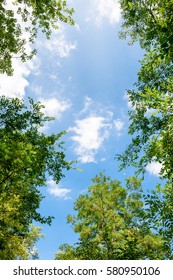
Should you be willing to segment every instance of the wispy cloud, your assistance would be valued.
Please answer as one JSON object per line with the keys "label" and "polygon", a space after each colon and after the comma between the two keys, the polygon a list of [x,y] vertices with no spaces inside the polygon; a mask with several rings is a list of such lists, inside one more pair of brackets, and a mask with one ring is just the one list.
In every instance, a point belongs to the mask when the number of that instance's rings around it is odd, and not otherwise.
{"label": "wispy cloud", "polygon": [[97,26],[100,27],[105,19],[107,21],[111,24],[115,24],[119,22],[121,17],[121,14],[119,2],[116,0],[106,0],[108,1],[102,0],[96,0],[91,2],[92,9],[91,16],[90,16],[86,19],[89,20],[94,19]]}
{"label": "wispy cloud", "polygon": [[67,36],[65,32],[65,27],[64,27],[61,25],[58,26],[60,27],[56,30],[52,30],[51,40],[46,40],[46,38],[43,42],[39,42],[39,45],[41,45],[47,49],[54,54],[57,54],[59,57],[64,58],[62,57],[67,57],[70,55],[71,51],[77,48],[77,43],[75,42],[70,42],[67,38]]}
{"label": "wispy cloud", "polygon": [[72,198],[68,195],[71,193],[71,189],[66,188],[62,188],[51,179],[50,180],[49,179],[47,183],[48,185],[48,192],[55,197],[65,200]]}
{"label": "wispy cloud", "polygon": [[124,127],[124,122],[120,119],[116,119],[115,121],[114,119],[114,124],[117,135],[120,136]]}
{"label": "wispy cloud", "polygon": [[90,97],[86,96],[84,98],[84,107],[81,111],[80,114],[82,114],[86,112],[88,112],[88,110],[91,110],[91,106],[92,107],[94,102],[93,101]]}
{"label": "wispy cloud", "polygon": [[150,174],[155,176],[159,176],[162,166],[162,164],[158,162],[152,161],[154,162],[149,163],[146,167],[146,169]]}
{"label": "wispy cloud", "polygon": [[83,116],[93,115],[97,115],[102,116],[106,119],[110,121],[111,121],[113,117],[113,113],[108,106],[106,106],[102,104],[101,103],[94,100],[90,97],[85,95],[83,103],[83,109],[78,113]]}

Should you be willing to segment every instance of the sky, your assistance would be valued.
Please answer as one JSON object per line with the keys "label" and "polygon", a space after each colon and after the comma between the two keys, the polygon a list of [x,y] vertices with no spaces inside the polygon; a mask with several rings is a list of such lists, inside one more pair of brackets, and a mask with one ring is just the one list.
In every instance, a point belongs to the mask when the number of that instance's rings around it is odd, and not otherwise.
{"label": "sky", "polygon": [[[127,97],[127,89],[132,89],[134,84],[137,80],[137,74],[139,70],[143,52],[137,43],[130,47],[127,41],[118,39],[121,26],[121,13],[117,0],[90,0],[86,1],[76,0],[69,0],[67,4],[75,9],[74,17],[76,24],[71,26],[60,23],[59,29],[53,32],[49,41],[40,33],[36,41],[37,54],[34,59],[24,64],[14,59],[14,74],[11,78],[0,74],[0,93],[9,97],[18,97],[26,100],[30,95],[36,101],[41,101],[45,106],[44,111],[46,115],[55,117],[55,120],[43,127],[41,131],[47,134],[60,132],[66,129],[67,133],[63,138],[66,156],[68,160],[78,160],[76,167],[83,171],[72,170],[65,172],[65,176],[57,186],[51,177],[47,178],[47,187],[40,190],[45,197],[41,204],[40,211],[42,215],[55,217],[51,226],[41,225],[44,236],[37,243],[40,259],[45,260],[52,260],[61,244],[66,243],[73,245],[77,240],[78,236],[73,231],[72,226],[66,223],[66,215],[74,213],[73,206],[75,201],[80,194],[86,193],[87,189],[91,184],[91,179],[103,171],[113,179],[119,179],[125,187],[125,178],[134,175],[134,170],[129,168],[119,172],[119,164],[115,158],[115,154],[121,154],[129,143],[131,138],[128,134],[128,111],[132,109]],[[144,183],[144,188],[149,189],[155,186],[160,168],[160,163],[152,162],[147,168],[147,173]]]}

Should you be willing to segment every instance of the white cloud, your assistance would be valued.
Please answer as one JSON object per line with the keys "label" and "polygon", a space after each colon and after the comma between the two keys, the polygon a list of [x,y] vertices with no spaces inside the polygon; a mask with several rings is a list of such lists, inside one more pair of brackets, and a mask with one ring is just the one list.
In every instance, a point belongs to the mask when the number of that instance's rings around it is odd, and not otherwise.
{"label": "white cloud", "polygon": [[[71,138],[74,143],[74,151],[77,155],[79,160],[83,163],[96,162],[96,156],[103,147],[105,140],[109,138],[111,131],[113,127],[113,112],[109,110],[109,107],[105,106],[88,96],[84,96],[83,109],[77,113],[77,119],[74,126],[68,129],[74,134]],[[105,160],[105,157],[98,159],[101,161]]]}
{"label": "white cloud", "polygon": [[75,42],[71,42],[67,40],[65,32],[65,29],[61,24],[57,30],[52,30],[51,40],[45,40],[44,42],[40,42],[40,44],[44,46],[46,48],[51,52],[59,55],[61,58],[69,56],[71,51],[77,48],[77,43]]}
{"label": "white cloud", "polygon": [[47,183],[48,183],[48,192],[52,195],[58,198],[64,199],[65,200],[70,199],[70,196],[69,195],[71,191],[70,189],[58,187],[60,186],[56,184],[55,181],[54,182],[51,178]]}
{"label": "white cloud", "polygon": [[77,155],[79,156],[79,160],[83,163],[91,162],[95,162],[95,155],[97,152],[101,147],[105,139],[107,139],[109,135],[109,131],[111,127],[111,125],[107,123],[106,124],[106,119],[104,117],[96,116],[93,115],[85,118],[81,120],[77,120],[74,127],[70,128],[70,131],[72,131],[76,134],[70,138],[75,142],[75,146],[74,150]]}
{"label": "white cloud", "polygon": [[115,120],[114,121],[115,129],[117,133],[118,136],[122,135],[121,134],[122,129],[123,131],[124,126],[124,122],[119,119]]}
{"label": "white cloud", "polygon": [[161,172],[162,164],[161,163],[153,161],[154,162],[149,163],[146,167],[146,170],[152,175],[159,176],[160,170]]}
{"label": "white cloud", "polygon": [[88,17],[87,20],[89,20],[92,18],[94,18],[97,26],[101,26],[104,20],[106,20],[111,24],[115,24],[119,22],[121,17],[121,12],[119,2],[116,0],[94,0],[96,1],[92,1],[92,8],[91,17]]}
{"label": "white cloud", "polygon": [[13,66],[14,72],[13,76],[8,76],[5,74],[1,74],[0,77],[0,94],[9,97],[14,97],[23,98],[25,94],[25,90],[29,85],[29,81],[28,83],[27,78],[31,72],[34,66],[32,62],[23,63],[16,59],[13,62]]}
{"label": "white cloud", "polygon": [[71,106],[70,102],[65,100],[61,100],[54,97],[47,99],[40,99],[40,102],[46,107],[43,110],[43,111],[45,114],[46,115],[52,117],[60,118],[63,112],[70,108]]}

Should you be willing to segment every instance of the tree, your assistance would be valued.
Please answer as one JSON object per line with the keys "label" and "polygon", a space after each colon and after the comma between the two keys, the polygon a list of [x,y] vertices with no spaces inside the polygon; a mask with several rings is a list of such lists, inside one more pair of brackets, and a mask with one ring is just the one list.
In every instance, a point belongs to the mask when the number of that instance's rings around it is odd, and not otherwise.
{"label": "tree", "polygon": [[[159,1],[148,0],[132,1],[120,0],[122,10],[123,20],[121,35],[131,37],[132,41],[139,40],[141,47],[148,51],[141,62],[142,66],[138,74],[138,81],[135,85],[134,90],[128,90],[128,96],[134,108],[130,113],[130,118],[131,124],[129,128],[129,133],[134,135],[132,142],[128,147],[123,155],[118,158],[123,161],[122,167],[133,164],[138,167],[139,171],[144,171],[147,164],[153,161],[159,161],[162,165],[162,169],[161,173],[162,177],[172,183],[173,175],[173,154],[172,150],[173,142],[173,98],[172,94],[173,86],[173,81],[172,77],[173,73],[173,16],[172,12],[173,8],[173,2],[169,0]],[[139,154],[143,154],[138,165],[136,161],[139,157]]]}
{"label": "tree", "polygon": [[142,0],[138,1],[132,0],[120,0],[123,21],[122,26],[121,37],[125,38],[130,37],[131,39],[130,44],[139,39],[140,46],[148,51],[152,48],[160,48],[164,52],[169,60],[173,60],[173,51],[172,47],[173,43],[173,12],[172,14],[173,6],[173,0]]}
{"label": "tree", "polygon": [[173,86],[173,81],[172,76],[173,72],[173,68],[172,64],[167,64],[166,59],[161,59],[159,52],[155,50],[151,50],[145,57],[142,62],[142,67],[138,74],[138,81],[135,85],[136,89],[128,91],[128,96],[134,108],[129,113],[130,119],[129,134],[134,135],[131,143],[127,148],[124,154],[119,156],[119,158],[122,162],[122,167],[133,165],[138,168],[139,171],[145,172],[145,169],[148,163],[155,161],[162,164],[161,177],[172,183],[173,175],[173,153],[172,149],[173,143],[173,98],[172,94]]}
{"label": "tree", "polygon": [[166,184],[163,188],[162,186],[158,184],[156,188],[149,193],[144,196],[145,204],[149,206],[146,209],[146,219],[151,226],[152,226],[153,230],[158,232],[159,235],[163,237],[165,250],[167,253],[167,258],[169,259],[173,259],[173,195],[172,188],[170,184]]}
{"label": "tree", "polygon": [[[34,103],[30,97],[28,107],[24,104],[23,100],[17,98],[11,99],[2,96],[0,99],[0,245],[1,243],[0,252],[1,257],[9,246],[11,251],[14,245],[17,253],[16,243],[22,237],[25,241],[31,232],[30,227],[33,221],[50,224],[53,217],[43,217],[38,211],[40,203],[43,198],[38,187],[46,186],[47,176],[51,176],[57,184],[64,175],[64,170],[70,170],[72,162],[65,161],[65,154],[63,148],[63,142],[59,141],[65,132],[61,132],[57,134],[47,135],[38,131],[45,123],[53,119],[45,116],[41,111],[43,107],[40,102]],[[11,258],[11,254],[7,257]]]}
{"label": "tree", "polygon": [[40,233],[41,229],[40,227],[36,227],[32,225],[28,228],[28,232],[23,235],[22,234],[18,235],[10,233],[7,229],[2,229],[0,232],[1,238],[0,236],[1,241],[0,250],[0,260],[17,260],[15,259],[21,260],[34,259],[38,259],[39,257],[37,249],[35,248],[35,244],[37,240],[44,236]]}
{"label": "tree", "polygon": [[164,185],[158,193],[158,188],[146,196],[145,200],[148,205],[148,217],[155,222],[155,227],[159,227],[160,233],[164,236],[167,248],[172,249],[170,246],[173,234],[173,215],[172,210],[173,180],[173,96],[173,12],[173,1],[168,0],[158,1],[150,0],[132,1],[120,0],[122,10],[123,22],[121,36],[126,37],[130,36],[132,43],[138,39],[141,47],[147,51],[141,63],[141,68],[138,74],[138,80],[133,90],[128,90],[128,96],[134,108],[129,112],[130,119],[129,134],[133,135],[132,140],[124,153],[117,158],[121,161],[121,169],[130,165],[136,166],[138,173],[146,171],[146,166],[152,162],[159,162],[161,166],[160,178],[164,179]]}
{"label": "tree", "polygon": [[88,189],[88,193],[84,195],[80,195],[78,199],[76,200],[74,208],[77,212],[76,216],[69,215],[67,218],[68,222],[72,224],[75,232],[79,233],[79,242],[73,246],[66,244],[62,245],[55,258],[58,259],[78,259],[82,260],[87,259],[91,260],[116,259],[161,259],[165,258],[166,253],[163,249],[163,241],[161,237],[151,231],[150,226],[145,220],[145,208],[142,199],[142,190],[140,185],[140,181],[133,177],[127,178],[127,187],[123,188],[119,181],[110,179],[103,174],[101,174],[93,179],[93,184]]}
{"label": "tree", "polygon": [[0,38],[0,73],[6,73],[11,76],[13,72],[13,67],[12,62],[15,57],[20,58],[23,62],[31,58],[35,53],[35,49],[28,52],[28,44],[33,44],[37,36],[38,30],[41,29],[46,35],[49,39],[51,32],[51,28],[58,28],[59,21],[71,24],[75,24],[72,18],[73,11],[75,10],[67,8],[66,1],[62,0],[53,0],[49,1],[45,0],[19,0],[11,1],[11,4],[6,2],[8,1],[4,0],[0,2],[0,23],[1,27]]}

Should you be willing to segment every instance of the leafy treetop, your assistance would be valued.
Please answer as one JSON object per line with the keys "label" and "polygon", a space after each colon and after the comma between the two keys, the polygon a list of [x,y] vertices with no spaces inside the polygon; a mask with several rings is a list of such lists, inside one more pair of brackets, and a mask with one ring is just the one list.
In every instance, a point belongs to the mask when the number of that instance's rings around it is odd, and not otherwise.
{"label": "leafy treetop", "polygon": [[51,28],[58,28],[59,22],[63,22],[68,23],[73,25],[74,23],[72,16],[74,10],[67,7],[66,1],[62,0],[53,0],[49,1],[45,0],[17,0],[11,1],[10,5],[6,0],[2,0],[0,3],[0,24],[1,28],[0,37],[0,73],[6,73],[11,76],[13,72],[13,67],[12,63],[13,59],[17,57],[24,61],[31,58],[35,53],[35,49],[28,53],[28,43],[34,43],[39,29],[41,29],[46,35],[49,39],[51,32]]}
{"label": "leafy treetop", "polygon": [[120,3],[122,11],[122,15],[123,19],[121,37],[129,37],[132,39],[131,44],[138,39],[142,47],[148,51],[152,47],[161,48],[167,56],[168,59],[172,61],[173,57],[173,47],[172,49],[173,41],[173,5],[173,0],[142,0],[138,1],[132,0],[120,0]]}
{"label": "leafy treetop", "polygon": [[39,131],[46,122],[52,119],[43,115],[41,102],[34,103],[30,98],[28,108],[21,99],[9,99],[3,96],[0,99],[0,237],[1,251],[6,250],[9,246],[13,247],[13,244],[6,246],[10,239],[13,241],[20,236],[26,237],[30,231],[30,225],[33,221],[51,224],[52,217],[42,217],[38,210],[43,197],[38,188],[46,185],[47,180],[47,176],[51,176],[57,184],[64,175],[64,169],[71,169],[71,163],[65,160],[65,154],[63,148],[63,142],[59,140],[65,132],[55,134],[47,135]]}
{"label": "leafy treetop", "polygon": [[93,179],[93,184],[88,189],[87,194],[79,196],[75,203],[74,208],[77,212],[76,216],[69,215],[67,218],[68,222],[72,224],[75,232],[79,233],[79,241],[73,246],[65,244],[60,247],[60,251],[56,255],[55,259],[77,259],[84,260],[123,259],[160,259],[164,258],[163,242],[161,237],[151,231],[149,223],[145,221],[145,208],[143,207],[142,194],[142,190],[140,185],[140,181],[133,177],[127,178],[127,187],[123,188],[119,181],[110,179],[103,174],[101,174]]}
{"label": "leafy treetop", "polygon": [[172,252],[173,220],[173,202],[172,198],[173,192],[173,102],[173,9],[173,0],[143,0],[139,1],[129,0],[120,0],[122,11],[123,20],[121,36],[126,37],[130,36],[132,44],[137,39],[142,47],[147,51],[141,63],[141,68],[138,74],[138,80],[133,90],[128,90],[128,95],[133,107],[129,113],[130,119],[129,133],[133,135],[132,140],[124,153],[118,156],[122,168],[132,165],[136,167],[138,172],[145,172],[148,164],[152,162],[159,162],[161,165],[160,177],[166,180],[162,181],[166,184],[162,187],[158,185],[151,195],[145,196],[145,201],[149,207],[147,210],[150,224],[154,220],[155,230],[159,228],[159,232],[165,239],[165,244],[167,251]]}
{"label": "leafy treetop", "polygon": [[122,167],[133,165],[137,167],[139,171],[144,171],[147,164],[153,161],[160,162],[162,165],[161,176],[172,184],[173,174],[173,153],[172,149],[173,143],[173,93],[173,25],[173,1],[167,0],[160,1],[148,0],[134,1],[120,0],[122,10],[123,22],[121,35],[130,36],[132,41],[139,40],[141,47],[148,51],[141,62],[141,68],[138,74],[138,80],[133,90],[128,90],[128,96],[134,108],[129,113],[131,123],[129,129],[129,133],[133,135],[132,142],[127,148],[124,154],[118,157],[122,162]]}

